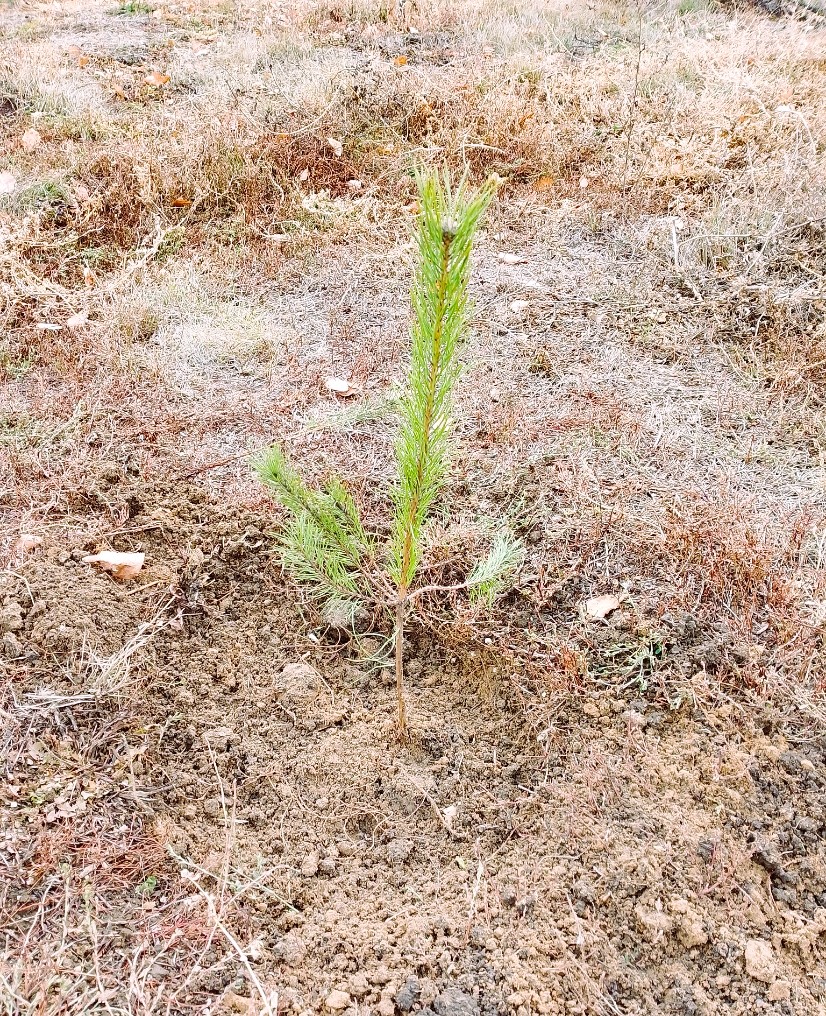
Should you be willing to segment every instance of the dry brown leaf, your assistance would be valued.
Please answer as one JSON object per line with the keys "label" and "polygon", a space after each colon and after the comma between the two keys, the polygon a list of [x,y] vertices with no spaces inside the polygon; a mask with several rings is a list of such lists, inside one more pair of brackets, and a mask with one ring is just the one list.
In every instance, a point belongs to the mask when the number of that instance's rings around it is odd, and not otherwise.
{"label": "dry brown leaf", "polygon": [[17,558],[22,558],[43,543],[42,537],[25,533],[20,535],[13,545],[13,555]]}
{"label": "dry brown leaf", "polygon": [[75,330],[85,325],[88,321],[88,314],[84,311],[80,311],[69,318],[66,322],[66,326],[70,329]]}
{"label": "dry brown leaf", "polygon": [[78,67],[82,68],[86,67],[89,63],[90,59],[88,55],[80,54],[77,59],[77,63]]}
{"label": "dry brown leaf", "polygon": [[21,137],[21,143],[24,149],[28,152],[32,152],[42,143],[42,137],[38,131],[34,128],[28,128]]}
{"label": "dry brown leaf", "polygon": [[612,594],[605,594],[600,596],[590,598],[582,604],[583,613],[586,618],[596,620],[603,619],[610,613],[619,608],[622,601]]}
{"label": "dry brown leaf", "polygon": [[88,266],[83,266],[83,274],[84,282],[87,287],[91,288],[97,285],[97,278]]}
{"label": "dry brown leaf", "polygon": [[398,55],[394,60],[395,66],[404,66],[408,64],[408,58],[403,55]]}
{"label": "dry brown leaf", "polygon": [[0,194],[12,194],[16,188],[17,182],[15,177],[9,171],[0,172]]}
{"label": "dry brown leaf", "polygon": [[348,397],[355,393],[355,389],[351,386],[350,382],[344,379],[330,376],[325,379],[325,385],[327,389],[342,397]]}
{"label": "dry brown leaf", "polygon": [[535,189],[541,191],[553,188],[555,182],[553,176],[549,175],[543,175],[536,180]]}
{"label": "dry brown leaf", "polygon": [[326,140],[328,145],[333,151],[336,157],[341,157],[343,152],[343,147],[341,142],[337,138],[328,137]]}
{"label": "dry brown leaf", "polygon": [[105,571],[109,572],[116,578],[122,581],[128,581],[136,577],[143,567],[145,556],[142,552],[128,552],[102,551],[95,555],[88,555],[82,558],[83,563],[92,564]]}
{"label": "dry brown leaf", "polygon": [[155,87],[160,87],[166,85],[170,80],[170,76],[158,71],[153,71],[144,79],[146,84]]}
{"label": "dry brown leaf", "polygon": [[192,206],[192,202],[190,199],[183,197],[179,197],[172,200],[172,207],[184,208]]}

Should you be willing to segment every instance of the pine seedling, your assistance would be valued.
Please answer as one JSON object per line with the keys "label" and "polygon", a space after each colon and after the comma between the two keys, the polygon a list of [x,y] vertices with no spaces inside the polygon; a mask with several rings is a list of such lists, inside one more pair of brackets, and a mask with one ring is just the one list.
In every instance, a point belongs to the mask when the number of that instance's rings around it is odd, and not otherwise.
{"label": "pine seedling", "polygon": [[467,193],[463,184],[453,193],[448,180],[432,176],[420,179],[421,209],[418,236],[418,263],[412,291],[411,362],[401,413],[401,423],[396,451],[398,478],[393,494],[395,513],[391,550],[391,575],[397,590],[394,641],[399,734],[406,733],[406,714],[403,690],[403,658],[404,628],[408,594],[420,563],[423,527],[434,500],[446,477],[453,390],[460,370],[459,347],[466,334],[470,256],[473,237],[481,217],[495,193],[496,183],[492,180],[475,193]]}
{"label": "pine seedling", "polygon": [[459,350],[466,334],[471,246],[479,221],[497,189],[494,179],[473,193],[462,184],[453,190],[447,177],[432,175],[419,178],[420,212],[417,240],[417,266],[412,289],[411,361],[406,387],[399,405],[400,424],[396,448],[397,478],[391,494],[393,513],[391,537],[384,569],[353,501],[341,480],[333,478],[318,490],[307,486],[278,446],[267,450],[255,465],[260,479],[273,490],[290,517],[279,534],[282,564],[321,601],[328,616],[353,618],[361,606],[379,604],[393,616],[399,736],[406,736],[407,725],[403,683],[405,622],[412,598],[435,589],[468,589],[472,598],[489,604],[522,562],[522,544],[506,529],[494,536],[488,556],[476,564],[465,581],[452,587],[414,587],[422,554],[424,526],[447,475],[453,391],[460,372]]}

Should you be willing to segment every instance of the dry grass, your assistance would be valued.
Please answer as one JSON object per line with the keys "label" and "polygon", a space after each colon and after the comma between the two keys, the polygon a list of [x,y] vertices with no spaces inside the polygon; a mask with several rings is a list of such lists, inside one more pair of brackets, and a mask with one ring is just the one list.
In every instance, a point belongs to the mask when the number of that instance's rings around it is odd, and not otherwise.
{"label": "dry grass", "polygon": [[[826,548],[826,125],[824,35],[820,24],[697,3],[506,4],[498,0],[420,0],[390,9],[376,1],[229,5],[218,2],[192,5],[22,4],[5,9],[0,32],[0,170],[14,175],[14,191],[0,195],[0,547],[5,555],[19,532],[81,533],[88,541],[125,528],[142,486],[197,473],[209,493],[233,504],[262,503],[244,462],[247,452],[277,436],[310,461],[345,472],[379,526],[392,437],[387,405],[403,369],[414,165],[444,163],[477,179],[496,171],[506,182],[477,254],[475,335],[457,411],[459,448],[448,514],[432,534],[432,582],[451,582],[479,548],[458,518],[472,501],[474,514],[514,519],[530,546],[522,584],[492,617],[461,602],[420,604],[424,646],[436,635],[491,698],[506,680],[523,699],[533,734],[548,734],[561,691],[652,687],[666,705],[760,695],[822,723]],[[144,743],[129,714],[105,712],[95,697],[62,707],[14,699],[17,665],[2,663],[9,682],[2,719],[6,744],[3,1012],[175,1012],[168,974],[178,969],[195,999],[211,965],[238,960],[226,935],[247,927],[241,892],[226,920],[215,903],[227,890],[190,891],[160,847],[165,834],[140,813],[139,782],[121,783]],[[580,601],[605,591],[624,594],[621,612],[600,625],[582,619]],[[344,411],[322,384],[326,375],[349,376],[364,393]],[[62,781],[39,800],[47,770]],[[54,820],[47,808],[56,801],[73,811]],[[610,777],[588,772],[596,796]],[[126,487],[110,492],[113,469]]]}

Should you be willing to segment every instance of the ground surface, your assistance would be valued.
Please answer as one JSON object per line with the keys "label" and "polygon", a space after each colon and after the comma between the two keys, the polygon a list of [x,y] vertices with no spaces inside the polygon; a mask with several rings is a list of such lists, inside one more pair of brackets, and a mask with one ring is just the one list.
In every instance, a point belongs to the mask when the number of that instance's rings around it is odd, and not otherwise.
{"label": "ground surface", "polygon": [[[0,8],[0,417],[2,712],[0,1011],[10,1014],[296,1012],[490,1014],[826,1013],[826,749],[822,631],[826,619],[825,32],[813,9],[804,19],[684,1],[679,7],[439,2],[390,6],[306,2],[286,4],[8,4]],[[378,530],[387,524],[385,493],[392,475],[393,397],[404,375],[415,165],[445,163],[477,180],[494,171],[506,180],[475,251],[473,332],[457,403],[456,458],[443,511],[429,533],[428,582],[448,584],[464,574],[491,520],[510,519],[529,549],[517,586],[490,611],[424,598],[412,625],[408,670],[412,744],[393,740],[393,689],[381,662],[384,631],[357,647],[328,629],[272,561],[274,506],[250,476],[249,454],[280,439],[311,476],[338,469]],[[102,548],[146,553],[140,576],[121,584],[81,560]],[[582,613],[588,597],[612,594],[621,602],[601,621]],[[349,378],[356,394],[340,401],[324,385],[328,376]]]}

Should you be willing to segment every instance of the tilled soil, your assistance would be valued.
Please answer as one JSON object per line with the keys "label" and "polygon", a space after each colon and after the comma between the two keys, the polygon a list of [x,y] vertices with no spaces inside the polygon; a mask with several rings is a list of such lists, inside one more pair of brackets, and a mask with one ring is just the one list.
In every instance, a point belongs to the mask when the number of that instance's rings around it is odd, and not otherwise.
{"label": "tilled soil", "polygon": [[[195,489],[156,490],[124,526],[148,556],[140,581],[123,587],[80,561],[88,547],[46,543],[3,580],[4,653],[17,669],[8,714],[27,717],[7,758],[6,834],[8,928],[25,919],[56,890],[43,858],[43,843],[64,837],[53,862],[72,868],[72,825],[83,820],[105,837],[115,827],[154,845],[143,852],[140,914],[165,914],[185,883],[207,898],[234,900],[223,925],[242,947],[243,961],[219,934],[211,936],[198,963],[184,970],[161,954],[148,970],[146,984],[173,997],[168,1011],[265,1011],[251,972],[283,1011],[471,1016],[475,1013],[813,1013],[826,1011],[826,868],[824,862],[826,747],[822,733],[791,711],[689,686],[669,702],[653,686],[585,685],[574,694],[512,677],[480,681],[471,658],[455,659],[435,638],[419,633],[407,672],[414,741],[400,746],[393,735],[394,694],[387,675],[345,645],[307,640],[299,606],[270,563],[266,516],[243,510],[228,512]],[[116,885],[103,893],[109,923],[134,909],[136,885]],[[61,785],[53,754],[72,751],[82,775]],[[132,655],[130,671],[111,663],[136,632],[150,633]],[[85,856],[91,880],[112,869],[112,856]],[[125,1005],[131,988],[116,975],[108,999]],[[112,748],[96,748],[108,723],[118,729]],[[129,954],[128,930],[111,949]]]}

